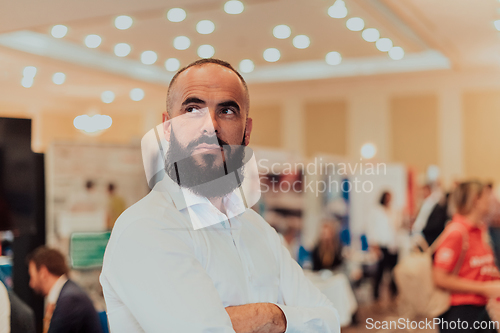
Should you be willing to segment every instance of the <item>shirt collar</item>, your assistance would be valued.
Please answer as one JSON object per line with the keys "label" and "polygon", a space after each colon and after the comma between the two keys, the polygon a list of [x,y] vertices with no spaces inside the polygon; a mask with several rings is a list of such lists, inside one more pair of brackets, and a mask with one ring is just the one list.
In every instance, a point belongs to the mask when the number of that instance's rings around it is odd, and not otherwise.
{"label": "shirt collar", "polygon": [[61,291],[63,287],[68,280],[69,279],[65,276],[67,275],[61,275],[51,288],[47,297],[47,302],[50,304],[56,304],[57,301],[59,297]]}
{"label": "shirt collar", "polygon": [[470,231],[474,229],[479,229],[481,228],[483,224],[482,223],[478,226],[476,226],[464,216],[459,214],[455,214],[453,217],[453,221],[455,221],[461,224],[465,227],[467,231]]}
{"label": "shirt collar", "polygon": [[[187,188],[183,188],[177,184],[167,175],[152,189],[154,190],[161,191],[165,197],[169,197],[177,209],[181,211],[189,207],[206,204],[212,205],[210,201],[205,197],[195,194]],[[223,203],[226,208],[226,215],[230,218],[242,214],[247,208],[241,196],[240,189],[238,188],[223,198]]]}
{"label": "shirt collar", "polygon": [[[226,195],[222,200],[222,202],[225,208],[225,214],[228,219],[235,217],[245,212],[246,208],[244,203],[239,194],[239,189],[235,189],[234,191]],[[192,208],[199,205],[208,205],[213,207],[213,205],[208,198],[200,196],[185,188],[181,188],[181,189],[186,207]]]}

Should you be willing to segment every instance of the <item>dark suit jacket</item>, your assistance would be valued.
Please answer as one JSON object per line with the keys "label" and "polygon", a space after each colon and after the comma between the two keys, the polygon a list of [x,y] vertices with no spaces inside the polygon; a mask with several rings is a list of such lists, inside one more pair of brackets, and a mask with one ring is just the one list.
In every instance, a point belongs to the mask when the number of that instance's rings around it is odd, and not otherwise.
{"label": "dark suit jacket", "polygon": [[48,333],[102,333],[102,327],[97,313],[90,299],[84,291],[80,287],[70,280],[68,280],[64,285],[60,293],[51,321]]}
{"label": "dark suit jacket", "polygon": [[443,231],[447,223],[450,219],[450,216],[448,216],[448,203],[449,193],[446,196],[446,201],[441,202],[435,205],[429,217],[426,225],[422,232],[428,244],[431,245],[438,237]]}

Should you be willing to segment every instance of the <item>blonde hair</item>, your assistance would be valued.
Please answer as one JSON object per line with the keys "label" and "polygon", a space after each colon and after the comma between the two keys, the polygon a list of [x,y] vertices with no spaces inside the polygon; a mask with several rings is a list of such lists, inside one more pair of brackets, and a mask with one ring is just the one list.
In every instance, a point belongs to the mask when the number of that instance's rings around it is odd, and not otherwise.
{"label": "blonde hair", "polygon": [[461,215],[468,215],[472,211],[477,200],[481,195],[485,186],[481,182],[477,181],[470,181],[458,184],[458,185],[453,192],[452,199],[457,213]]}

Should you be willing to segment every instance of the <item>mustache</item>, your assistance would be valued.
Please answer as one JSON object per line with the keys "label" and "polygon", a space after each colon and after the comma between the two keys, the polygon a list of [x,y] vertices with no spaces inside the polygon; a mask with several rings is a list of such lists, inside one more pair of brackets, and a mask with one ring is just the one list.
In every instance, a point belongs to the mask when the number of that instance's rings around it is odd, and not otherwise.
{"label": "mustache", "polygon": [[190,151],[194,150],[194,148],[201,144],[205,143],[206,144],[214,144],[215,140],[219,145],[221,147],[225,146],[224,145],[228,146],[229,144],[225,141],[221,139],[216,135],[212,136],[202,136],[199,138],[191,142],[187,145],[186,150]]}

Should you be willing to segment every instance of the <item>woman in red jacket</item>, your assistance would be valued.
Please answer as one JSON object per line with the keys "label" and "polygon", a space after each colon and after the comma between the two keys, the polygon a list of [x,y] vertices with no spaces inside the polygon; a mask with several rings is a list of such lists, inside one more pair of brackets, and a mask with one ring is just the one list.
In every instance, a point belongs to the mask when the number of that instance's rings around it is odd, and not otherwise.
{"label": "woman in red jacket", "polygon": [[490,298],[500,297],[500,284],[498,271],[495,265],[493,251],[488,243],[487,228],[482,221],[488,211],[490,191],[479,182],[466,182],[458,185],[453,194],[452,201],[456,209],[456,213],[451,222],[445,228],[442,241],[439,245],[435,254],[433,276],[437,286],[451,292],[450,309],[440,316],[440,331],[444,333],[451,332],[496,332],[496,325],[491,320],[486,310],[486,304]]}

